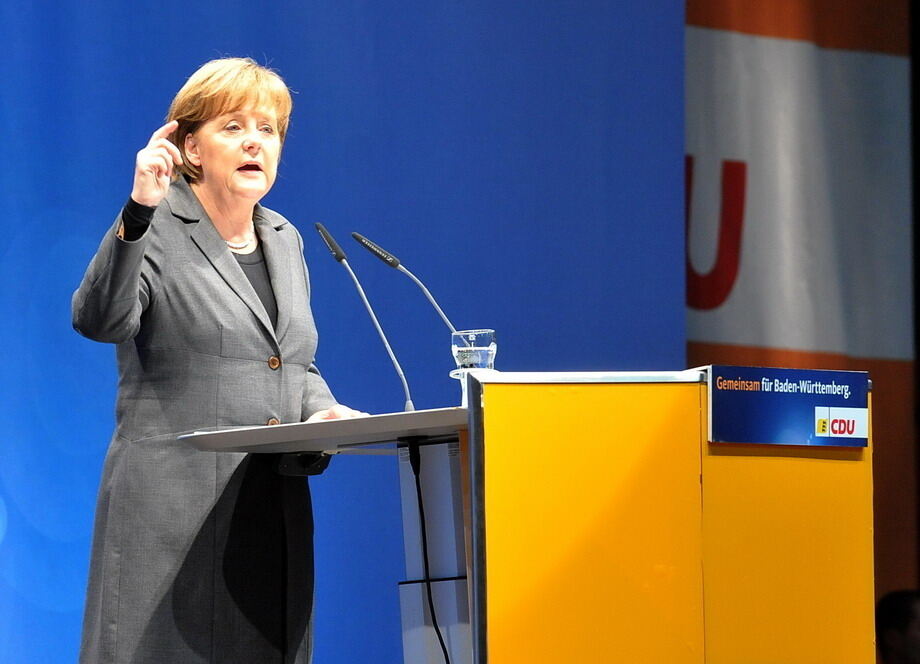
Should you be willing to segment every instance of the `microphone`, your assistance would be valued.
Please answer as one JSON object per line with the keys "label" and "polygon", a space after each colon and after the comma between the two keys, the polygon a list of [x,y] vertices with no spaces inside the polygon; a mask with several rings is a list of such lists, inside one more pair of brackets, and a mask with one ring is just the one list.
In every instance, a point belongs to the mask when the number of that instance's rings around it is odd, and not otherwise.
{"label": "microphone", "polygon": [[357,232],[353,232],[352,237],[362,246],[388,265],[407,275],[411,279],[415,282],[435,309],[452,333],[456,333],[457,330],[445,314],[430,292],[418,278],[401,264],[398,258],[378,245]]}
{"label": "microphone", "polygon": [[315,226],[331,253],[334,259],[339,262],[346,262],[346,256],[344,252],[335,240],[327,230],[321,223],[316,223]]}
{"label": "microphone", "polygon": [[352,279],[379,335],[384,345],[392,363],[401,381],[406,398],[404,410],[408,412],[415,410],[410,394],[409,387],[403,371],[396,358],[391,346],[388,341],[357,277],[349,265],[344,252],[332,236],[321,223],[316,223],[315,226],[335,260],[345,267]]}

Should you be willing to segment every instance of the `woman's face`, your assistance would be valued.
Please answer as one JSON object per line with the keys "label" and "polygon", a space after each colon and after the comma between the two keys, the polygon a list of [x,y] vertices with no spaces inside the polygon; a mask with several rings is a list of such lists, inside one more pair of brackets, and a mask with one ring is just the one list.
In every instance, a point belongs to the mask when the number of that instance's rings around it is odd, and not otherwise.
{"label": "woman's face", "polygon": [[242,109],[216,117],[206,122],[196,131],[185,138],[185,153],[190,162],[200,168],[202,175],[197,184],[208,188],[217,196],[230,196],[258,201],[269,191],[275,180],[281,147],[275,111],[266,107]]}

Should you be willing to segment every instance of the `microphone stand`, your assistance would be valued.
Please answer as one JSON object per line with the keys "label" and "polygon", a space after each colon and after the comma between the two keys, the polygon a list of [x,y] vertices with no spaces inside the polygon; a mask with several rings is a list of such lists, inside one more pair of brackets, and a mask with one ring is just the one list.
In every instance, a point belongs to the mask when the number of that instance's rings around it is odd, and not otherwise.
{"label": "microphone stand", "polygon": [[344,252],[331,235],[321,223],[316,223],[315,227],[320,234],[336,261],[342,264],[348,272],[383,343],[393,365],[401,381],[405,396],[405,403],[404,410],[407,412],[415,410],[410,394],[409,387],[403,371],[382,328],[356,275],[348,263]]}

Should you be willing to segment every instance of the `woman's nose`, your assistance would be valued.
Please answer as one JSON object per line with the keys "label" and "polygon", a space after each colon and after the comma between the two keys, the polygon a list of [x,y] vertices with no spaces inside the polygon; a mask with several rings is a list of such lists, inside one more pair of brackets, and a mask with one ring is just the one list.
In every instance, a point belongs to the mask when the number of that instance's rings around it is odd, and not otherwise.
{"label": "woman's nose", "polygon": [[253,151],[258,151],[261,147],[262,136],[260,132],[256,131],[257,132],[248,132],[244,138],[243,146],[244,150],[252,152]]}

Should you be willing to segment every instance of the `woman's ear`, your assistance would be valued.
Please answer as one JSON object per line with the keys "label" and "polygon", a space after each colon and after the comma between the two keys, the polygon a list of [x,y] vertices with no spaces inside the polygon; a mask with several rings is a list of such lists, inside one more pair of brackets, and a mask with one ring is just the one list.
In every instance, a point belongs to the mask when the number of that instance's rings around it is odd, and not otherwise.
{"label": "woman's ear", "polygon": [[192,165],[197,167],[200,166],[200,156],[198,152],[198,142],[196,137],[191,133],[186,135],[184,143],[184,147],[185,159]]}

